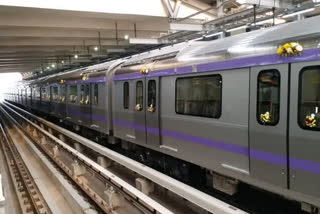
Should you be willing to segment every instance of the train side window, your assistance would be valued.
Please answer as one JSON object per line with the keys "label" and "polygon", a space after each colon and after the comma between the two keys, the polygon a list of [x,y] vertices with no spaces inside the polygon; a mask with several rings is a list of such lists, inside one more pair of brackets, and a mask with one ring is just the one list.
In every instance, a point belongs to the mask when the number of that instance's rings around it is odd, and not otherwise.
{"label": "train side window", "polygon": [[95,85],[94,83],[94,104],[97,105],[98,105],[99,95],[98,97],[99,93],[98,89],[99,89],[97,82]]}
{"label": "train side window", "polygon": [[143,103],[144,105],[143,96],[143,83],[142,81],[138,81],[136,84],[136,103],[135,110],[138,111],[142,111],[143,109]]}
{"label": "train side window", "polygon": [[69,102],[72,103],[76,103],[77,99],[77,85],[70,85],[69,88]]}
{"label": "train side window", "polygon": [[41,100],[47,100],[47,97],[46,88],[41,88]]}
{"label": "train side window", "polygon": [[262,125],[276,126],[279,121],[280,109],[280,74],[278,70],[273,69],[271,70],[264,70],[259,73],[257,79],[258,84],[257,87],[257,121]]}
{"label": "train side window", "polygon": [[84,85],[81,85],[80,90],[80,104],[84,104]]}
{"label": "train side window", "polygon": [[84,99],[85,97],[84,104],[86,104],[86,105],[90,104],[90,88],[89,84],[86,84],[85,87],[85,92]]}
{"label": "train side window", "polygon": [[151,112],[155,112],[156,110],[156,81],[154,80],[149,80],[148,83],[148,111]]}
{"label": "train side window", "polygon": [[299,80],[299,93],[298,116],[298,123],[301,128],[316,131],[320,131],[320,122],[319,124],[320,114],[319,110],[320,106],[320,66],[314,66],[310,67],[306,67],[301,70]]}
{"label": "train side window", "polygon": [[55,101],[59,101],[58,87],[56,86],[53,87],[52,96],[52,100]]}
{"label": "train side window", "polygon": [[124,109],[128,109],[129,107],[129,84],[128,82],[124,82],[123,85],[123,105]]}
{"label": "train side window", "polygon": [[222,96],[222,75],[211,75],[209,76],[203,76],[189,77],[177,78],[176,83],[175,108],[176,113],[179,114],[194,116],[213,118],[220,118],[221,114]]}
{"label": "train side window", "polygon": [[67,86],[64,85],[60,86],[60,102],[64,103],[65,101],[65,91],[66,87]]}
{"label": "train side window", "polygon": [[41,87],[37,87],[36,90],[36,99],[39,100],[40,100],[41,97],[40,88]]}

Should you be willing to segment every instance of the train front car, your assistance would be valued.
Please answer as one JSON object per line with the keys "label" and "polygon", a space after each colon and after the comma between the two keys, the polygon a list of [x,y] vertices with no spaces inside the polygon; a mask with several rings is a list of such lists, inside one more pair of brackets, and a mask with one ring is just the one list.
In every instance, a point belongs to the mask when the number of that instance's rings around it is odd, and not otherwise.
{"label": "train front car", "polygon": [[[320,17],[314,17],[295,23],[283,25],[209,42],[196,42],[181,47],[176,54],[173,46],[171,53],[176,56],[161,59],[160,49],[158,58],[152,56],[152,52],[136,59],[133,57],[116,72],[114,78],[114,135],[124,140],[123,146],[130,142],[202,167],[206,169],[206,182],[210,181],[213,187],[229,194],[235,194],[239,183],[246,183],[291,199],[320,207],[320,159],[318,142],[320,138],[319,108],[320,86],[320,69],[319,30]],[[169,164],[160,161],[157,155],[151,162],[146,153],[140,152],[140,160],[153,165]],[[173,161],[170,166],[177,176],[184,176],[183,164]],[[297,24],[302,27],[296,29]]]}

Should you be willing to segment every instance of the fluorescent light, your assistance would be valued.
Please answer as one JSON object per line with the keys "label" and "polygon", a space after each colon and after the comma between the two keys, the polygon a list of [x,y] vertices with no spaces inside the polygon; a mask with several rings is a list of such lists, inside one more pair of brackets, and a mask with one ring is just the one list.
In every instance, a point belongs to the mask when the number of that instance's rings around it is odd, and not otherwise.
{"label": "fluorescent light", "polygon": [[236,0],[237,3],[242,4],[244,4],[248,1],[244,0]]}
{"label": "fluorescent light", "polygon": [[[273,19],[269,19],[255,23],[258,25],[269,23],[271,23],[269,24],[273,23]],[[275,25],[282,24],[286,22],[284,19],[276,18],[275,21]]]}
{"label": "fluorescent light", "polygon": [[48,66],[45,68],[50,69],[50,67]]}
{"label": "fluorescent light", "polygon": [[315,9],[316,8],[312,8],[304,10],[289,14],[282,16],[282,18],[286,18],[294,16],[301,14],[302,14],[314,11]]}
{"label": "fluorescent light", "polygon": [[273,15],[273,12],[270,11],[265,14],[269,16]]}
{"label": "fluorescent light", "polygon": [[245,25],[243,26],[242,26],[230,29],[226,30],[226,32],[230,32],[238,30],[247,28],[247,26]]}
{"label": "fluorescent light", "polygon": [[203,37],[198,37],[200,38],[196,38],[189,41],[198,41],[203,39]]}
{"label": "fluorescent light", "polygon": [[220,35],[223,33],[221,32],[217,32],[219,33],[215,33],[207,35],[206,34],[205,38],[215,37],[214,36]]}

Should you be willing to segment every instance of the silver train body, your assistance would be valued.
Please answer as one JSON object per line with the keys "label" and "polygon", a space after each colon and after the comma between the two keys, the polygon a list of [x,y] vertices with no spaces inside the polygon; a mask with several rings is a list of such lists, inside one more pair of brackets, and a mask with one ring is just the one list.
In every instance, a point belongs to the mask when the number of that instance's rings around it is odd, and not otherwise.
{"label": "silver train body", "polygon": [[[72,123],[79,127],[84,127],[106,134],[110,141],[117,141],[124,144],[133,143],[193,163],[216,173],[227,176],[288,198],[320,207],[320,129],[318,107],[320,103],[320,17],[314,17],[297,22],[278,26],[209,42],[187,42],[118,60],[47,77],[26,83],[8,94],[6,98],[29,109],[34,109]],[[300,56],[278,56],[276,52],[279,45],[298,40],[304,48]]]}

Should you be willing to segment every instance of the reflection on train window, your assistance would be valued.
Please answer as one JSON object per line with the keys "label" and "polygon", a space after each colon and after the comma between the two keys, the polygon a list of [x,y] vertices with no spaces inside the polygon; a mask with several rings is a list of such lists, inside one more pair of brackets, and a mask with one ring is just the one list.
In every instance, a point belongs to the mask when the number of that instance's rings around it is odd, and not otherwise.
{"label": "reflection on train window", "polygon": [[32,95],[33,98],[39,100],[40,100],[40,87],[36,87],[38,88],[34,88]]}
{"label": "reflection on train window", "polygon": [[260,72],[258,76],[257,99],[257,119],[260,124],[265,125],[275,126],[279,120],[280,104],[280,74],[278,70],[265,70]]}
{"label": "reflection on train window", "polygon": [[124,82],[123,87],[123,105],[124,109],[128,109],[129,107],[129,84],[128,82]]}
{"label": "reflection on train window", "polygon": [[208,76],[179,78],[176,81],[176,98],[175,96],[176,103],[176,113],[181,114],[195,116],[214,118],[219,118],[221,115],[222,84],[222,79],[221,75],[212,75]]}
{"label": "reflection on train window", "polygon": [[98,83],[94,84],[94,104],[97,105],[98,105],[98,98],[99,100],[98,93],[98,84],[96,84]]}
{"label": "reflection on train window", "polygon": [[86,105],[90,103],[90,91],[89,84],[86,84],[85,87],[85,92],[84,96],[85,100],[84,99],[84,104],[86,104]]}
{"label": "reflection on train window", "polygon": [[46,92],[46,88],[42,87],[44,88],[41,88],[41,100],[43,101],[48,100],[47,93]]}
{"label": "reflection on train window", "polygon": [[77,99],[77,85],[71,85],[73,86],[69,86],[69,102],[72,103],[76,103]]}
{"label": "reflection on train window", "polygon": [[138,111],[142,111],[143,109],[143,83],[142,81],[138,81],[136,84],[136,103],[135,110]]}
{"label": "reflection on train window", "polygon": [[55,87],[52,87],[52,100],[55,101],[59,101],[58,87],[57,86],[53,86]]}
{"label": "reflection on train window", "polygon": [[149,80],[148,85],[148,111],[151,112],[155,112],[156,108],[156,81],[154,80]]}
{"label": "reflection on train window", "polygon": [[80,104],[84,104],[84,85],[81,85],[80,90]]}
{"label": "reflection on train window", "polygon": [[65,90],[66,86],[65,85],[61,85],[63,86],[60,86],[60,102],[65,102],[65,92],[66,94]]}
{"label": "reflection on train window", "polygon": [[299,91],[299,97],[298,122],[300,126],[305,129],[316,130],[320,131],[320,122],[319,124],[320,114],[319,110],[320,106],[320,66],[316,67],[307,67],[302,70],[300,74]]}

